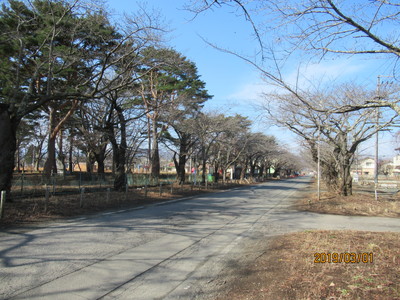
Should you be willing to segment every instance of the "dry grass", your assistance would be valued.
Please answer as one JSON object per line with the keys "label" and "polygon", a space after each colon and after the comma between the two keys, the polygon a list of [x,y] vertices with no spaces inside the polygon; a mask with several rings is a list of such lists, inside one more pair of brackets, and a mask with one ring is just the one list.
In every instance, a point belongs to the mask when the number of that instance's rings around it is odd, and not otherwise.
{"label": "dry grass", "polygon": [[380,191],[378,195],[378,201],[375,200],[374,192],[371,186],[368,190],[364,187],[355,187],[353,195],[346,197],[336,195],[332,193],[322,192],[319,202],[315,193],[309,195],[303,199],[299,200],[294,206],[298,210],[332,214],[347,215],[379,216],[388,217],[400,217],[400,193],[392,193]]}
{"label": "dry grass", "polygon": [[[232,284],[233,288],[228,294],[220,299],[358,299],[400,299],[400,233],[380,233],[349,231],[313,231],[285,235],[274,239],[267,249],[265,254],[257,259],[254,263],[246,268],[248,276],[239,279]],[[373,262],[363,263],[315,263],[315,253],[354,253],[373,253]]]}
{"label": "dry grass", "polygon": [[[276,237],[271,243],[264,242],[265,253],[239,273],[247,275],[238,279],[232,283],[230,292],[225,296],[220,297],[219,300],[238,299],[330,299],[353,299],[400,300],[400,233],[343,231],[309,231]],[[371,187],[360,187],[356,186],[354,196],[344,197],[322,192],[320,201],[317,201],[315,193],[309,194],[294,204],[294,208],[305,211],[334,214],[349,215],[400,217],[400,198],[398,193],[380,192],[378,201],[376,201]],[[373,253],[373,263],[333,263],[331,255],[331,263],[315,263],[315,253],[343,253],[342,261],[346,258],[345,253]],[[347,260],[352,259],[347,254]]]}

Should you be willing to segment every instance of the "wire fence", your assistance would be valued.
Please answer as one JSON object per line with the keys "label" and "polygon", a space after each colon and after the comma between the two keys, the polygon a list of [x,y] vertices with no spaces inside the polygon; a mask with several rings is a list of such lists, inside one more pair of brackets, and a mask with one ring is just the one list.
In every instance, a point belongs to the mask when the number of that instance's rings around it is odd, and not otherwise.
{"label": "wire fence", "polygon": [[[115,176],[110,173],[100,174],[81,172],[77,172],[73,174],[58,174],[52,175],[49,179],[40,174],[30,173],[20,173],[14,174],[12,185],[12,197],[16,199],[20,198],[33,197],[37,196],[39,197],[44,196],[47,191],[52,195],[57,195],[80,194],[84,188],[86,193],[103,191],[109,189],[113,190]],[[172,185],[176,182],[176,174],[162,174],[156,179],[151,177],[150,174],[134,174],[130,173],[125,175],[125,189],[137,188]],[[186,176],[186,183],[194,185],[199,185],[202,179],[200,175],[190,174]],[[205,183],[211,185],[215,177],[208,175]]]}
{"label": "wire fence", "polygon": [[176,180],[176,174],[163,174],[158,181],[152,181],[148,174],[127,174],[125,188],[121,191],[113,191],[114,176],[110,174],[101,175],[81,173],[53,176],[50,180],[46,180],[39,174],[20,174],[15,175],[11,195],[7,195],[12,202],[6,200],[6,192],[2,193],[0,208],[0,224],[11,224],[37,217],[62,216],[71,216],[86,213],[92,213],[96,211],[136,205],[145,205],[151,202],[184,197],[204,192],[236,186],[237,181],[223,182],[214,182],[213,176],[208,176],[205,183],[201,184],[201,175],[188,175],[186,184],[179,184]]}

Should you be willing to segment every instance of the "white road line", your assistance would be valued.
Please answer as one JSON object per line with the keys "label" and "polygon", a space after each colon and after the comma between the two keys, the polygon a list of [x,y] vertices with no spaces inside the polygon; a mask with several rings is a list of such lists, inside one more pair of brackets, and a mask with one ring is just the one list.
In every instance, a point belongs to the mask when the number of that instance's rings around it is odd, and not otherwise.
{"label": "white road line", "polygon": [[115,214],[117,212],[106,212],[108,213],[104,213],[100,214],[103,215],[103,216]]}

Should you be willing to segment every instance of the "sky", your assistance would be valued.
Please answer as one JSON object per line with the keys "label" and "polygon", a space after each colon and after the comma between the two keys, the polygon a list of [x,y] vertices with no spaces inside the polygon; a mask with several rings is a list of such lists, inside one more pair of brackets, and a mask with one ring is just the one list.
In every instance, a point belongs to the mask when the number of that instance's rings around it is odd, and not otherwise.
{"label": "sky", "polygon": [[[265,84],[257,70],[252,66],[235,56],[218,50],[207,44],[205,40],[222,48],[231,50],[246,56],[251,56],[259,49],[250,23],[233,8],[223,7],[207,11],[197,16],[183,8],[190,2],[187,0],[147,0],[145,4],[148,9],[158,9],[165,22],[172,31],[166,36],[166,44],[178,51],[195,63],[202,80],[206,83],[206,88],[213,97],[205,106],[206,110],[224,113],[228,115],[238,113],[245,116],[254,121],[253,130],[276,136],[279,142],[291,149],[298,149],[298,138],[284,129],[280,129],[265,122],[265,116],[258,106],[262,99],[261,92],[271,91],[272,87]],[[294,58],[284,69],[286,79],[290,82],[300,80],[300,84],[306,84],[315,80],[322,80],[329,82],[355,81],[372,89],[376,86],[378,75],[389,74],[394,62],[386,59],[373,59],[363,56],[347,56],[322,61],[314,64],[306,64],[299,58]],[[118,19],[118,14],[135,12],[144,2],[139,3],[131,0],[108,0],[108,5]],[[394,134],[385,133],[380,135],[380,154],[382,159],[388,159],[395,154],[394,148],[400,147],[395,143]],[[374,139],[365,144],[359,152],[363,155],[374,155]],[[296,78],[298,73],[302,74],[301,79]]]}

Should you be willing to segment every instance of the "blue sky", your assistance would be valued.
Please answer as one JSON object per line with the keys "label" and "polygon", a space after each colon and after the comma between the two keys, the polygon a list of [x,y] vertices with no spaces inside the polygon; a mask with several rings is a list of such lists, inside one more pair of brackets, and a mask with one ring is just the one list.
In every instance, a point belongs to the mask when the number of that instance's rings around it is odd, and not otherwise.
{"label": "blue sky", "polygon": [[[236,101],[239,106],[239,100],[249,100],[247,99],[235,99],[242,96],[243,90],[247,88],[249,83],[259,82],[259,74],[249,65],[237,58],[217,50],[206,44],[202,38],[221,46],[248,53],[254,50],[256,44],[251,36],[252,30],[249,23],[231,13],[229,9],[219,9],[199,15],[193,20],[194,14],[183,9],[188,0],[180,0],[169,1],[155,0],[148,0],[146,6],[160,9],[161,14],[165,17],[167,23],[173,31],[168,36],[168,45],[174,48],[191,60],[196,63],[202,80],[206,82],[206,87],[214,97],[208,104],[209,109],[227,109],[226,105]],[[137,7],[134,2],[123,0],[109,0],[109,6],[119,11],[134,11]],[[251,109],[242,106],[241,110],[249,111]]]}
{"label": "blue sky", "polygon": [[[203,38],[214,44],[246,56],[251,55],[258,50],[258,45],[253,33],[251,24],[233,8],[224,7],[204,12],[193,19],[194,14],[183,8],[190,0],[147,0],[146,5],[149,9],[153,8],[158,9],[172,31],[167,36],[168,45],[174,48],[191,60],[196,63],[200,75],[210,94],[214,96],[206,105],[206,109],[222,112],[226,114],[240,113],[254,120],[254,130],[277,136],[281,143],[291,148],[296,147],[296,138],[285,130],[272,128],[259,121],[257,117],[261,111],[254,106],[261,100],[259,94],[263,91],[271,90],[271,86],[266,86],[261,79],[259,73],[251,66],[235,56],[221,52],[206,44]],[[394,62],[385,58],[379,59],[372,59],[366,56],[342,56],[334,59],[330,58],[312,65],[303,63],[301,58],[293,57],[284,69],[284,77],[290,82],[295,82],[299,67],[301,71],[300,84],[306,85],[310,81],[323,79],[326,83],[347,81],[351,80],[374,89],[376,85],[378,75],[389,74]],[[107,5],[118,13],[134,13],[139,6],[132,0],[109,0]],[[380,143],[381,153],[385,159],[394,154],[393,149],[399,146],[393,143],[393,135],[385,134]],[[361,152],[368,155],[373,153],[373,142],[365,145]]]}

